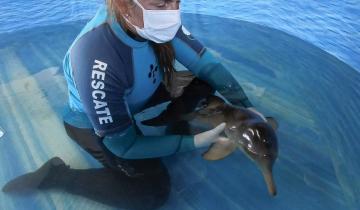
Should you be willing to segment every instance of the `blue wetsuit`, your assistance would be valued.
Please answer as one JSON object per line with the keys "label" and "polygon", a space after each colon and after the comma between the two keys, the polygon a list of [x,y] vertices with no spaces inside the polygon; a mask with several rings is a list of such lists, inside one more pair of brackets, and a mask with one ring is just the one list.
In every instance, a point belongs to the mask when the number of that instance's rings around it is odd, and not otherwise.
{"label": "blue wetsuit", "polygon": [[[73,43],[65,56],[63,65],[69,93],[69,109],[63,119],[67,123],[80,128],[93,128],[98,136],[104,137],[103,142],[106,147],[117,156],[128,159],[137,159],[159,157],[173,154],[177,152],[188,151],[194,149],[194,136],[186,135],[143,136],[136,133],[134,124],[133,115],[142,110],[146,103],[161,83],[163,74],[157,63],[155,55],[148,41],[138,41],[128,35],[116,21],[113,17],[109,17],[106,6],[102,6],[92,20],[87,24]],[[181,27],[175,37],[171,42],[175,51],[175,59],[195,74],[195,76],[207,82],[230,102],[235,105],[247,107],[252,106],[239,84],[217,59],[198,41],[191,36],[184,27]]]}

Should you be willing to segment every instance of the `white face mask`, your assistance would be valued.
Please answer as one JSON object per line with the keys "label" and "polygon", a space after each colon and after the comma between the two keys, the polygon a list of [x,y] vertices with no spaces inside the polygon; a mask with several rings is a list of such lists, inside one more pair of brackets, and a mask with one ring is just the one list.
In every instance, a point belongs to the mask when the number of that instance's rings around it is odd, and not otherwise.
{"label": "white face mask", "polygon": [[144,38],[152,41],[156,43],[164,43],[169,41],[173,39],[181,25],[180,10],[148,10],[143,7],[137,0],[133,1],[142,9],[143,13],[144,28],[140,28],[132,23],[125,17],[126,20],[133,26],[134,26],[137,32],[140,36]]}

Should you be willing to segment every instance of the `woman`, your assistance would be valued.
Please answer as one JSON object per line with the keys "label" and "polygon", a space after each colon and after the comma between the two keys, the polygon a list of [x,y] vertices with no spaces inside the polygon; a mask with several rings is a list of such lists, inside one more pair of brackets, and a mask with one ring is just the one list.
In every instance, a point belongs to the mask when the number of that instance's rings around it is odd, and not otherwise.
{"label": "woman", "polygon": [[210,89],[201,94],[206,95],[212,93],[216,90],[231,103],[235,105],[251,108],[252,106],[239,84],[217,59],[181,25],[179,5],[181,1],[163,0],[108,0],[107,5],[100,8],[96,15],[83,29],[70,48],[64,59],[64,69],[69,91],[69,111],[64,117],[64,125],[69,136],[105,166],[124,173],[128,176],[139,176],[143,173],[137,166],[138,160],[156,158],[207,146],[214,142],[227,139],[219,137],[225,126],[224,122],[213,129],[196,135],[181,135],[143,136],[134,122],[133,115],[149,106],[169,100],[173,95],[175,70],[174,65],[175,59],[185,66],[194,74],[199,85],[211,85]]}

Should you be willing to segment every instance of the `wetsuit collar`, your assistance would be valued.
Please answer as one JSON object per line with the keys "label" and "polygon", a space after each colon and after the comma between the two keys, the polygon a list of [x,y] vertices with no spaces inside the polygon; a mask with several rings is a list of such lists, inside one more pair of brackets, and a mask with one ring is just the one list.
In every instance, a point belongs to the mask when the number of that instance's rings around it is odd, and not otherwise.
{"label": "wetsuit collar", "polygon": [[[131,34],[126,33],[119,23],[116,21],[115,17],[111,17],[110,22],[110,26],[113,31],[117,37],[128,45],[132,47],[141,47],[147,44],[148,44],[148,40],[140,41],[136,40],[133,33],[131,37]],[[131,33],[130,31],[129,33]]]}

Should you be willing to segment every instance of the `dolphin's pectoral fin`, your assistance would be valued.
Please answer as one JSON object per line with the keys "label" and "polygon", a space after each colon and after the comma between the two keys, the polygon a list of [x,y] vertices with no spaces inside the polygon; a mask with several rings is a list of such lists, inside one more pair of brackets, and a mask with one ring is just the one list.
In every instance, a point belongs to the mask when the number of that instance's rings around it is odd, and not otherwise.
{"label": "dolphin's pectoral fin", "polygon": [[204,153],[203,153],[202,157],[207,160],[218,160],[223,159],[229,155],[236,150],[237,146],[233,141],[227,140],[229,141],[219,141],[211,145],[209,149]]}
{"label": "dolphin's pectoral fin", "polygon": [[267,122],[269,123],[274,130],[277,130],[279,126],[278,122],[274,119],[276,118],[270,117],[266,117]]}

